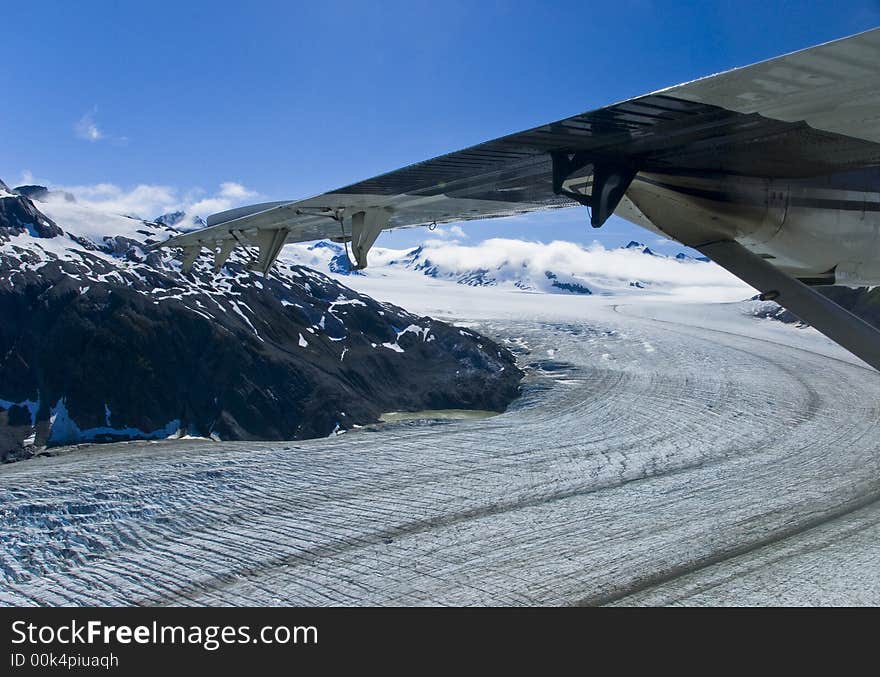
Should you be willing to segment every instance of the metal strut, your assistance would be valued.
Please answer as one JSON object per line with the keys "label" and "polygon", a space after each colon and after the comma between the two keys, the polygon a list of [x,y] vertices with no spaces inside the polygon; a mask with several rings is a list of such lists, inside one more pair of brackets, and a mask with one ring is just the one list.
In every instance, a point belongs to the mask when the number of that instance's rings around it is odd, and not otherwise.
{"label": "metal strut", "polygon": [[[585,151],[554,151],[550,153],[552,163],[553,189],[555,194],[562,195],[590,208],[590,224],[595,228],[601,227],[613,213],[622,199],[638,171],[631,167],[595,159],[591,154]],[[565,188],[563,183],[575,173],[589,165],[593,166],[592,194],[588,195]]]}
{"label": "metal strut", "polygon": [[789,310],[823,334],[876,369],[880,370],[880,331],[835,303],[812,288],[791,277],[735,241],[718,241],[696,246],[699,251],[744,281],[760,291],[762,300],[772,300]]}

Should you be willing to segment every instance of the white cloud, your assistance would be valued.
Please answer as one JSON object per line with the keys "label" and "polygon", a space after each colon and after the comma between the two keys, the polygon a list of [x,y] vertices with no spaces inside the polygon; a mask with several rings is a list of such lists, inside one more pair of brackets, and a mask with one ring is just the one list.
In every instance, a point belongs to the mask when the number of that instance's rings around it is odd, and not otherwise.
{"label": "white cloud", "polygon": [[162,185],[141,184],[129,189],[125,189],[113,183],[100,183],[89,185],[60,186],[59,189],[72,193],[80,204],[106,212],[137,216],[144,218],[152,218],[166,212],[175,210],[181,206],[181,201],[174,187]]}
{"label": "white cloud", "polygon": [[257,193],[249,190],[239,183],[233,182],[223,182],[221,185],[220,195],[229,199],[245,199],[253,197],[257,195]]}
{"label": "white cloud", "polygon": [[100,127],[96,119],[97,111],[97,106],[92,111],[85,113],[74,125],[74,131],[77,137],[92,143],[100,141],[107,141],[115,145],[124,145],[128,143],[128,137],[108,134]]}
{"label": "white cloud", "polygon": [[[681,264],[664,257],[653,257],[637,251],[622,249],[606,249],[597,243],[586,248],[570,242],[556,241],[545,243],[498,238],[492,238],[476,246],[465,246],[453,243],[442,244],[434,243],[426,254],[436,264],[451,270],[496,269],[500,267],[509,268],[532,268],[539,272],[550,270],[565,272],[576,272],[589,271],[594,274],[611,277],[640,278],[673,283],[681,277]],[[708,266],[701,266],[693,272],[697,276],[703,275],[706,281],[718,282],[719,270]],[[724,278],[728,279],[728,274],[722,271]]]}
{"label": "white cloud", "polygon": [[464,230],[463,230],[461,226],[457,225],[453,225],[448,229],[450,234],[456,237],[463,239],[467,239],[468,237]]}
{"label": "white cloud", "polygon": [[201,195],[205,193],[197,191],[190,194],[191,202],[185,210],[191,214],[205,217],[211,214],[223,211],[242,204],[255,201],[258,196],[257,192],[245,188],[242,184],[234,182],[222,182],[220,186],[220,190],[215,194],[197,199],[194,199],[196,195]]}
{"label": "white cloud", "polygon": [[449,227],[442,227],[438,226],[428,230],[433,239],[430,241],[439,240],[467,239],[468,236],[460,225],[454,225]]}
{"label": "white cloud", "polygon": [[37,177],[28,169],[23,169],[20,174],[17,182],[9,185],[17,186],[26,185],[46,185],[49,183]]}
{"label": "white cloud", "polygon": [[[436,239],[425,241],[422,259],[427,260],[443,274],[457,274],[478,270],[491,271],[492,277],[501,282],[529,278],[537,283],[548,285],[546,272],[551,271],[562,280],[583,282],[591,289],[609,289],[629,286],[631,280],[668,289],[685,287],[713,289],[727,287],[747,293],[749,288],[716,264],[691,261],[679,261],[674,258],[644,254],[638,249],[606,249],[598,242],[586,247],[572,242],[556,241],[545,243],[511,239],[493,238],[472,246]],[[371,255],[373,265],[379,267],[391,261],[403,259],[404,251],[376,248]]]}
{"label": "white cloud", "polygon": [[78,138],[93,142],[101,140],[104,136],[101,130],[95,121],[93,112],[88,112],[79,119],[74,126],[75,133]]}
{"label": "white cloud", "polygon": [[[183,192],[173,186],[158,184],[141,184],[127,188],[111,183],[103,183],[83,185],[49,185],[54,190],[65,191],[74,195],[80,204],[105,212],[135,216],[146,219],[152,219],[169,212],[184,211],[189,215],[206,217],[213,213],[231,208],[255,200],[260,194],[236,182],[223,182],[212,194],[199,188]],[[26,176],[33,178],[29,171]]]}

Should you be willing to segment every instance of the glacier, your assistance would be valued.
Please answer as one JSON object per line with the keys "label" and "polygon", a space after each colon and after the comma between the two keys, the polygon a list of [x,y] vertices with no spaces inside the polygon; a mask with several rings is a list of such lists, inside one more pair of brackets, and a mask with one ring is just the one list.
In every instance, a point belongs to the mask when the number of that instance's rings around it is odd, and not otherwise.
{"label": "glacier", "polygon": [[431,280],[428,292],[365,276],[357,280],[379,296],[457,321],[462,332],[480,331],[511,349],[526,372],[523,395],[504,413],[480,420],[404,421],[350,430],[344,435],[297,442],[209,442],[199,440],[132,442],[92,447],[0,467],[0,603],[14,605],[595,605],[876,604],[880,601],[878,503],[880,375],[817,333],[748,315],[738,301],[710,305],[694,302],[532,294]]}

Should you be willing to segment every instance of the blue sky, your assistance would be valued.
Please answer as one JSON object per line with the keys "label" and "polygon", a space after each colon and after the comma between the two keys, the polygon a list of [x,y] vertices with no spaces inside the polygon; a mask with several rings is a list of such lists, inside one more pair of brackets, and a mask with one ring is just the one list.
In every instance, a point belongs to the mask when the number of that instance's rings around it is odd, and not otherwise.
{"label": "blue sky", "polygon": [[[38,8],[7,11],[0,50],[4,73],[4,102],[0,116],[0,177],[13,186],[25,178],[77,189],[87,198],[144,210],[179,201],[207,210],[233,203],[306,197],[426,158],[700,76],[764,59],[880,25],[879,0],[772,2],[660,2],[624,0],[613,2],[321,2],[57,2],[46,0]],[[464,225],[470,242],[498,236],[544,240],[599,241],[612,247],[636,237],[655,245],[651,235],[616,218],[598,232],[588,227],[583,210],[568,210],[534,218]],[[384,234],[378,244],[403,248],[429,235],[413,230]]]}

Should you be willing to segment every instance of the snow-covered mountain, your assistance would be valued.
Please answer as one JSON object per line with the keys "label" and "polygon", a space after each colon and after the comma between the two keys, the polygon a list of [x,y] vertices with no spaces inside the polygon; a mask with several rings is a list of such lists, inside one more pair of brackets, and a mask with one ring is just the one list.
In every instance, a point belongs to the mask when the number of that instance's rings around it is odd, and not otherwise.
{"label": "snow-covered mountain", "polygon": [[[375,247],[370,253],[370,267],[358,274],[374,277],[396,275],[404,271],[417,275],[477,287],[496,287],[533,292],[561,294],[681,294],[697,288],[708,289],[721,287],[739,290],[744,298],[749,295],[749,288],[727,272],[705,259],[681,254],[671,257],[656,253],[642,243],[634,242],[616,249],[607,249],[598,244],[587,247],[571,242],[556,241],[545,243],[506,239],[490,239],[476,245],[434,240],[409,250],[400,250]],[[351,272],[343,245],[322,241],[314,244],[289,245],[282,253],[282,260],[311,267],[334,275],[345,275]]]}
{"label": "snow-covered mountain", "polygon": [[206,227],[207,223],[201,216],[195,215],[188,215],[185,211],[177,210],[177,211],[166,213],[155,218],[154,222],[160,225],[174,227],[179,231],[186,232]]}
{"label": "snow-covered mountain", "polygon": [[36,192],[45,202],[16,193],[0,182],[0,461],[25,457],[41,447],[75,442],[164,437],[187,434],[229,439],[299,439],[318,436],[376,421],[383,412],[449,408],[502,410],[518,394],[520,372],[511,353],[482,336],[365,296],[314,270],[282,262],[266,277],[245,270],[243,254],[235,254],[216,276],[208,259],[199,260],[191,273],[182,274],[180,254],[147,248],[179,231],[172,226],[104,213],[62,197]]}

